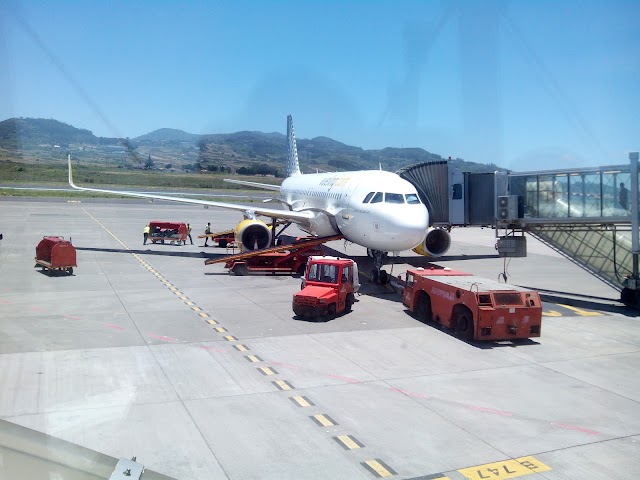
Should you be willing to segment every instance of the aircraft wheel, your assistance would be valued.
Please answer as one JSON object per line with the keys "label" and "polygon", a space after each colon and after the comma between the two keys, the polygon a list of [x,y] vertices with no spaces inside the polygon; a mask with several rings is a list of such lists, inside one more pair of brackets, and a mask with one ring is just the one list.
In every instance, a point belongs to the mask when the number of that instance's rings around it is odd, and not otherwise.
{"label": "aircraft wheel", "polygon": [[389,279],[388,273],[384,270],[381,270],[379,276],[379,280],[381,285],[385,285],[388,283]]}
{"label": "aircraft wheel", "polygon": [[377,269],[373,269],[371,272],[371,274],[370,279],[371,283],[378,283],[379,277],[379,273]]}

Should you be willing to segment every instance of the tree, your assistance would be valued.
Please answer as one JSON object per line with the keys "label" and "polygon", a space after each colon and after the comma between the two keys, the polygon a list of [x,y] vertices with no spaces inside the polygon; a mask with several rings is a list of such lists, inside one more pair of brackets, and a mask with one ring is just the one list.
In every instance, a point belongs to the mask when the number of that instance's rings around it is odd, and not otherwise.
{"label": "tree", "polygon": [[145,169],[149,169],[153,168],[154,164],[153,160],[152,160],[150,155],[149,154],[148,158],[145,163]]}

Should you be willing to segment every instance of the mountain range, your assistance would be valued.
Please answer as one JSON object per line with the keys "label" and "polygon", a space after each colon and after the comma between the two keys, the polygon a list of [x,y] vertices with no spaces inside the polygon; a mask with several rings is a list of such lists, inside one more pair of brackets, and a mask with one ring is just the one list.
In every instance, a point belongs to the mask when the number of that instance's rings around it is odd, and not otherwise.
{"label": "mountain range", "polygon": [[[248,171],[282,171],[287,156],[287,140],[284,134],[253,131],[219,134],[194,134],[171,128],[162,128],[134,138],[97,137],[89,130],[74,127],[53,119],[12,118],[0,122],[0,161],[5,160],[28,162],[56,162],[64,161],[68,152],[77,160],[91,163],[118,166],[152,165],[157,168],[239,171],[243,168]],[[355,170],[378,168],[393,171],[405,166],[422,162],[441,161],[443,157],[420,148],[387,148],[376,150],[369,150],[347,145],[327,137],[320,136],[312,139],[296,139],[302,172]],[[501,169],[493,164],[481,164],[457,159],[450,159],[450,163],[461,171],[476,172],[493,172]]]}

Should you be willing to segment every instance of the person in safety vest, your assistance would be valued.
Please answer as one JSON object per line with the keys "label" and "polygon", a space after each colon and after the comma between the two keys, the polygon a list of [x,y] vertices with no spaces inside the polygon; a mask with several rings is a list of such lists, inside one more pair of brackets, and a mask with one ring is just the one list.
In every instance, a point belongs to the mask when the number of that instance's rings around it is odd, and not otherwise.
{"label": "person in safety vest", "polygon": [[[188,238],[189,238],[192,245],[193,245],[193,242],[191,234],[191,227],[189,223],[187,223],[187,230]],[[185,242],[186,244],[186,241]]]}
{"label": "person in safety vest", "polygon": [[[207,235],[211,233],[211,231],[210,222],[208,222],[206,227],[205,228],[205,235]],[[207,237],[209,236],[205,237],[205,241],[204,246],[208,246],[207,244],[209,237]]]}
{"label": "person in safety vest", "polygon": [[147,242],[150,230],[150,225],[148,224],[144,227],[143,234],[143,245],[146,245],[146,241]]}

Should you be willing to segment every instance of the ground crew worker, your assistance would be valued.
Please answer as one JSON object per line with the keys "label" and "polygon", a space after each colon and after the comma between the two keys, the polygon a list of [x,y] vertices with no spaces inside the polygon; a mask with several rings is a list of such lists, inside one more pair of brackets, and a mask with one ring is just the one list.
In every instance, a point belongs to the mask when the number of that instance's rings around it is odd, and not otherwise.
{"label": "ground crew worker", "polygon": [[147,224],[144,229],[143,232],[143,245],[146,245],[150,231],[150,226],[151,225]]}
{"label": "ground crew worker", "polygon": [[193,246],[193,242],[191,234],[191,227],[189,223],[187,223],[187,233],[191,243]]}
{"label": "ground crew worker", "polygon": [[[206,227],[205,228],[205,235],[209,235],[211,232],[210,222],[208,222]],[[205,236],[205,241],[204,246],[208,246],[207,244],[209,237],[207,236]]]}

